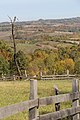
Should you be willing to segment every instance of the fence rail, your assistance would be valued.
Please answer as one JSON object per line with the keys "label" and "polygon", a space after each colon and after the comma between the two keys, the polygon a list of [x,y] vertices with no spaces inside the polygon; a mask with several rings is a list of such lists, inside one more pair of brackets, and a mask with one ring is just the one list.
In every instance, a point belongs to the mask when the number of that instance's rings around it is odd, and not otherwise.
{"label": "fence rail", "polygon": [[30,110],[28,109],[33,108],[37,106],[38,106],[38,99],[34,99],[32,100],[26,101],[19,103],[18,103],[4,107],[0,108],[0,119],[2,119],[6,117],[10,116],[23,111],[26,110]]}
{"label": "fence rail", "polygon": [[[0,108],[0,119],[2,119],[6,117],[8,117],[15,114],[19,112],[21,112],[25,110],[29,110],[29,120],[56,120],[61,119],[66,117],[70,117],[70,115],[73,119],[74,120],[78,120],[80,119],[79,117],[80,109],[79,102],[80,98],[79,85],[79,81],[77,80],[73,80],[72,83],[72,93],[58,95],[46,97],[41,98],[37,98],[37,80],[30,80],[30,100],[19,103],[18,103],[4,107]],[[37,109],[43,106],[59,103],[64,102],[68,102],[66,101],[71,101],[72,103],[72,107],[70,108],[65,109],[58,111],[50,113],[49,113],[42,115],[38,115]]]}
{"label": "fence rail", "polygon": [[58,80],[71,79],[75,78],[80,77],[80,76],[76,75],[72,75],[68,74],[70,75],[65,74],[63,75],[43,75],[40,77],[42,81],[43,80],[57,80],[58,78]]}
{"label": "fence rail", "polygon": [[64,94],[52,96],[41,98],[39,98],[39,106],[44,106],[49,105],[55,103],[53,104],[58,103],[60,102],[61,103],[62,102],[73,101],[71,100],[80,98],[80,92],[76,92],[74,93]]}
{"label": "fence rail", "polygon": [[16,75],[10,76],[2,75],[4,76],[0,77],[0,80],[5,80],[3,81],[8,80],[8,81],[15,80],[13,81],[20,79],[26,80],[35,79],[48,80],[62,80],[67,79],[80,78],[80,75],[75,75],[77,74],[73,75],[69,74],[70,75],[64,74],[62,75],[41,75],[40,77],[36,76],[30,77],[32,76],[26,76],[24,75],[20,76]]}
{"label": "fence rail", "polygon": [[[80,112],[80,105],[79,107],[69,108],[55,112],[49,113],[44,115],[40,115],[40,116],[34,119],[35,120],[56,120],[64,118],[70,116],[72,116]],[[75,120],[77,120],[76,118]]]}

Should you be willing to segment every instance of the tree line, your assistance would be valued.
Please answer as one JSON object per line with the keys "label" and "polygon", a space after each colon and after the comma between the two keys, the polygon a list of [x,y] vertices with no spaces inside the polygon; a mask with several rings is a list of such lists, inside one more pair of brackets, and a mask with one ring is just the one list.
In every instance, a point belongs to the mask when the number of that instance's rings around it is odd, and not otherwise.
{"label": "tree line", "polygon": [[[47,50],[36,49],[33,53],[27,54],[26,54],[22,51],[21,50],[17,51],[16,56],[17,63],[21,72],[21,75],[24,75],[25,71],[26,69],[26,71],[29,76],[33,76],[35,75],[39,76],[41,71],[44,74],[65,74],[68,69],[70,72],[70,74],[80,74],[80,45],[74,45],[76,46],[68,47],[58,47],[58,49],[56,50],[51,50],[47,49]],[[0,41],[0,77],[2,74],[13,75],[17,75],[18,73],[18,72],[15,67],[14,62],[14,52],[12,48],[7,45],[7,44],[2,41]]]}

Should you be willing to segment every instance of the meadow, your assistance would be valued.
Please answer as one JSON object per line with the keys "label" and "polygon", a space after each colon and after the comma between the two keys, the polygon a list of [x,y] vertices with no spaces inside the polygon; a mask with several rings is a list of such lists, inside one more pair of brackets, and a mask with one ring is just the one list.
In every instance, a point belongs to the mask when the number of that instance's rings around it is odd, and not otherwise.
{"label": "meadow", "polygon": [[[6,82],[2,81],[0,83],[0,107],[6,106],[9,105],[20,102],[25,101],[29,99],[30,87],[30,81],[4,81]],[[72,81],[70,80],[49,80],[45,81],[47,80],[42,81],[38,80],[38,97],[40,97],[53,96],[54,94],[54,85],[57,85],[59,89],[61,95],[62,94],[72,92]],[[3,119],[6,120],[28,120],[28,111],[23,111],[25,112],[19,113],[10,117]],[[42,114],[54,111],[55,109],[54,105],[49,105],[46,107],[41,107],[39,110],[39,114]],[[61,109],[71,107],[71,106],[70,102],[66,102],[68,103],[61,103]]]}

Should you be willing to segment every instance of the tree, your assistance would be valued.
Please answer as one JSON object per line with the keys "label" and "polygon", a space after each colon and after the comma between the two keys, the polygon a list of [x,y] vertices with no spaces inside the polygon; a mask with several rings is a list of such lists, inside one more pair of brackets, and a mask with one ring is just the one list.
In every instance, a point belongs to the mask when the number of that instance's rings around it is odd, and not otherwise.
{"label": "tree", "polygon": [[76,74],[80,74],[80,57],[75,63],[75,72]]}
{"label": "tree", "polygon": [[40,74],[39,73],[39,69],[37,65],[35,60],[31,62],[28,64],[28,74],[32,76]]}
{"label": "tree", "polygon": [[65,62],[66,61],[63,60],[55,62],[55,66],[54,67],[56,74],[64,74],[65,72]]}
{"label": "tree", "polygon": [[33,59],[40,58],[44,60],[44,59],[48,57],[48,55],[45,50],[37,49],[34,51],[33,58]]}
{"label": "tree", "polygon": [[2,55],[5,59],[9,61],[10,59],[11,61],[13,53],[10,47],[4,43],[5,42],[0,41],[0,55]]}
{"label": "tree", "polygon": [[20,69],[20,71],[22,71],[26,70],[27,63],[26,56],[23,51],[19,50],[16,55],[16,57],[17,63]]}
{"label": "tree", "polygon": [[67,58],[66,59],[58,61],[55,63],[55,69],[57,74],[62,74],[66,73],[67,69],[71,72],[69,73],[74,73],[74,69],[75,63],[73,60],[74,59]]}
{"label": "tree", "polygon": [[73,60],[73,59],[68,58],[64,60],[65,62],[65,67],[67,71],[67,69],[71,72],[69,73],[74,73],[74,69],[75,63]]}
{"label": "tree", "polygon": [[69,58],[69,51],[68,53],[69,49],[70,48],[64,47],[66,48],[62,47],[59,47],[58,52],[60,60],[64,60],[65,58]]}
{"label": "tree", "polygon": [[9,73],[9,63],[4,57],[0,55],[0,76],[1,74],[5,74]]}
{"label": "tree", "polygon": [[49,74],[53,74],[54,72],[55,63],[58,59],[58,54],[52,52],[52,53],[49,54],[45,61],[46,66],[48,69]]}
{"label": "tree", "polygon": [[11,17],[8,16],[10,20],[11,24],[12,32],[12,37],[14,48],[14,65],[15,65],[18,72],[19,76],[21,76],[21,72],[16,59],[16,44],[15,39],[14,28],[16,20],[17,19],[16,16],[15,16],[12,21]]}
{"label": "tree", "polygon": [[11,48],[5,43],[2,41],[0,41],[0,75],[3,73],[8,74],[6,73],[10,73],[10,63],[12,60],[13,53]]}

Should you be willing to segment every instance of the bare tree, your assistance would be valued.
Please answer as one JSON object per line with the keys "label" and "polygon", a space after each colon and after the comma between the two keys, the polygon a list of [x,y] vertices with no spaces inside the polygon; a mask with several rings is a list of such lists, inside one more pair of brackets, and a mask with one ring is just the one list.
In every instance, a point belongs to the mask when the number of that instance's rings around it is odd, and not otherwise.
{"label": "bare tree", "polygon": [[10,20],[11,26],[12,31],[11,29],[13,43],[14,47],[14,64],[16,67],[17,71],[19,75],[20,76],[21,76],[21,72],[17,62],[16,55],[17,51],[16,53],[16,47],[15,36],[15,32],[14,34],[15,30],[14,27],[15,29],[15,24],[17,17],[16,19],[16,15],[12,20],[11,17],[8,16]]}

